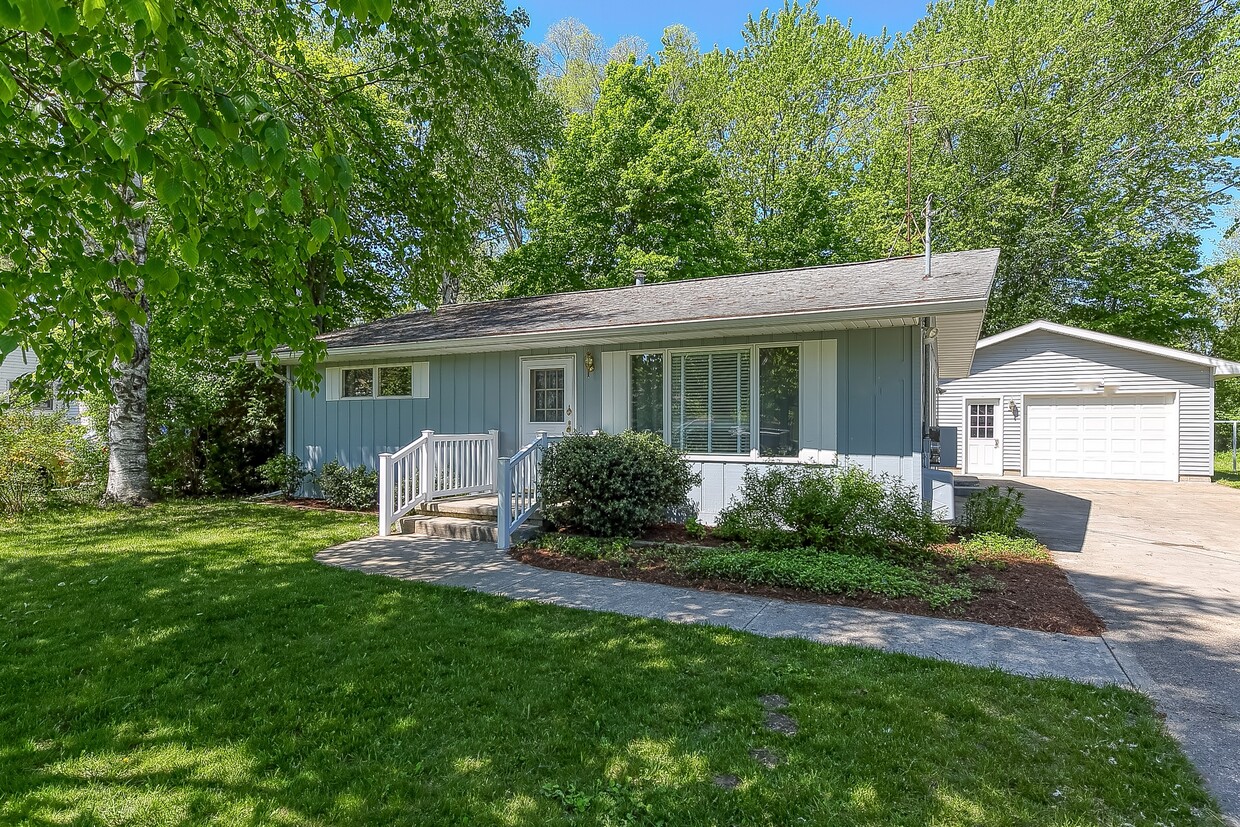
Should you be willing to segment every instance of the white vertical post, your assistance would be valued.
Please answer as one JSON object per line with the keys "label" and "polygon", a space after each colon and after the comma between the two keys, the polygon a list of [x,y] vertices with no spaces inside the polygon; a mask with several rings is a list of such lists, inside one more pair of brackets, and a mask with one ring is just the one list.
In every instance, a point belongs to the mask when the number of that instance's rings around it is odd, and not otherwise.
{"label": "white vertical post", "polygon": [[434,467],[435,463],[434,454],[434,430],[422,430],[422,437],[425,441],[420,464],[419,473],[423,498],[423,502],[428,502],[433,498],[434,488]]}
{"label": "white vertical post", "polygon": [[394,495],[392,481],[392,455],[388,453],[381,453],[379,457],[379,491],[378,495],[379,519],[379,537],[386,537],[390,535],[391,531]]}
{"label": "white vertical post", "polygon": [[1237,421],[1232,421],[1232,471],[1234,474],[1237,470]]}
{"label": "white vertical post", "polygon": [[491,490],[497,490],[498,479],[497,472],[497,462],[499,458],[498,444],[499,432],[497,429],[490,429],[488,433],[490,440],[483,460],[492,478],[487,482]]}
{"label": "white vertical post", "polygon": [[496,463],[495,469],[497,484],[497,547],[501,550],[506,550],[510,547],[512,508],[512,486],[509,471],[509,457],[499,457]]}

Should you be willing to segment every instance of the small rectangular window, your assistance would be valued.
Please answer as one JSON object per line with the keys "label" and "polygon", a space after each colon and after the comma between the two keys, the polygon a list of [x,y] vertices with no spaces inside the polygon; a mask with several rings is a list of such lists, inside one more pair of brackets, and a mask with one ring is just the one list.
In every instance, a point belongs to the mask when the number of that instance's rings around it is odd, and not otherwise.
{"label": "small rectangular window", "polygon": [[378,368],[378,397],[408,397],[412,395],[413,386],[412,379],[412,367],[407,366],[387,366]]}
{"label": "small rectangular window", "polygon": [[540,368],[530,370],[530,423],[559,423],[565,421],[565,368]]}
{"label": "small rectangular window", "polygon": [[664,429],[664,365],[662,353],[632,354],[630,366],[631,408],[630,428],[635,431],[662,434]]}
{"label": "small rectangular window", "polygon": [[779,457],[796,457],[799,450],[799,349],[794,346],[760,347],[758,351],[759,450],[762,456]]}
{"label": "small rectangular window", "polygon": [[362,398],[374,396],[374,370],[370,368],[346,368],[341,371],[341,398]]}

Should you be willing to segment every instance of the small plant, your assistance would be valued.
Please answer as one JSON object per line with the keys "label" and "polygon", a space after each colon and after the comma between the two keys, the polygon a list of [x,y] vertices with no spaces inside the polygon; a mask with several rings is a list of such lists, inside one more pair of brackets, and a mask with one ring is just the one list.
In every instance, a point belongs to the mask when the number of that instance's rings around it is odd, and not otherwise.
{"label": "small plant", "polygon": [[273,457],[259,467],[260,474],[264,482],[278,491],[286,498],[293,498],[310,472],[303,464],[300,458],[294,455],[279,454]]}
{"label": "small plant", "polygon": [[752,467],[746,471],[736,497],[722,513],[714,535],[727,539],[736,539],[762,549],[809,547],[839,551],[845,550],[882,555],[892,550],[923,551],[947,538],[947,529],[936,521],[916,490],[891,476],[877,476],[855,465],[833,470],[810,466],[792,466],[763,469]]}
{"label": "small plant", "polygon": [[348,467],[335,460],[323,465],[318,478],[318,484],[329,504],[335,507],[356,510],[363,510],[375,507],[378,500],[378,473],[364,466]]}
{"label": "small plant", "polygon": [[687,534],[690,538],[700,540],[705,538],[707,532],[705,526],[694,516],[689,516],[686,520],[684,526]]}
{"label": "small plant", "polygon": [[614,562],[627,562],[629,543],[624,539],[608,539],[557,534],[547,534],[538,539],[535,545],[539,548],[583,560],[610,560]]}
{"label": "small plant", "polygon": [[997,487],[987,487],[975,492],[966,500],[958,526],[965,532],[999,534],[1011,536],[1024,536],[1025,532],[1019,527],[1018,522],[1025,512],[1022,492],[1010,487],[1002,491]]}
{"label": "small plant", "polygon": [[680,455],[656,435],[625,432],[617,435],[601,433],[596,435],[574,434],[547,449],[542,466],[540,483],[544,518],[555,525],[602,537],[637,536],[646,528],[666,522],[669,512],[684,506],[689,489],[701,480]]}
{"label": "small plant", "polygon": [[1052,559],[1048,550],[1032,537],[1015,537],[1005,534],[984,532],[970,535],[959,542],[955,556],[965,561],[986,564],[993,562],[1022,561],[1049,563]]}

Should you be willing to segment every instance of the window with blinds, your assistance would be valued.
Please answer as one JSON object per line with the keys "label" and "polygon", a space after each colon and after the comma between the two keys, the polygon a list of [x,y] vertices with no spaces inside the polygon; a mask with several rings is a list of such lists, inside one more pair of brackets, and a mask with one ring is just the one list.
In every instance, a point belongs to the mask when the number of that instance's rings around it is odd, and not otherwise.
{"label": "window with blinds", "polygon": [[751,449],[751,372],[752,350],[745,350],[696,353],[672,353],[670,363],[670,385],[671,429],[669,441],[673,447],[685,453],[698,454],[748,454]]}

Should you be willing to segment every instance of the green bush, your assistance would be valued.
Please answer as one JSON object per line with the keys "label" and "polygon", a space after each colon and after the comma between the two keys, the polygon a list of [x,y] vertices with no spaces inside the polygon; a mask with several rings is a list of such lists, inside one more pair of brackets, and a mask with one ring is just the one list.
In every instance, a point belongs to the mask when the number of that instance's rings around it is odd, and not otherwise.
{"label": "green bush", "polygon": [[317,482],[328,503],[334,507],[355,510],[364,510],[376,507],[378,500],[378,473],[364,466],[348,467],[334,460],[322,466]]}
{"label": "green bush", "polygon": [[26,400],[19,399],[5,403],[0,409],[0,511],[13,514],[45,507],[54,489],[93,481],[91,475],[97,475],[98,458],[103,456],[102,450],[86,438],[85,428],[70,423],[62,412],[36,412]]}
{"label": "green bush", "polygon": [[574,434],[549,447],[544,456],[541,473],[541,495],[544,518],[554,524],[596,536],[634,536],[647,528],[667,521],[669,512],[685,506],[688,490],[701,480],[680,455],[656,435],[625,432],[617,435],[601,434],[594,435]]}
{"label": "green bush", "polygon": [[720,515],[716,536],[739,540],[761,549],[808,547],[879,554],[895,549],[921,551],[946,539],[948,533],[922,501],[918,492],[895,477],[874,475],[857,466],[829,469],[816,466],[791,465],[747,468],[738,493]]}
{"label": "green bush", "polygon": [[293,498],[310,472],[304,465],[301,459],[294,455],[279,454],[259,466],[259,472],[264,482],[276,489],[286,498]]}
{"label": "green bush", "polygon": [[1025,513],[1022,493],[1010,487],[1003,491],[996,487],[988,487],[979,490],[968,497],[964,505],[959,523],[960,528],[971,533],[987,533],[1020,536],[1025,532],[1018,526],[1018,521]]}

